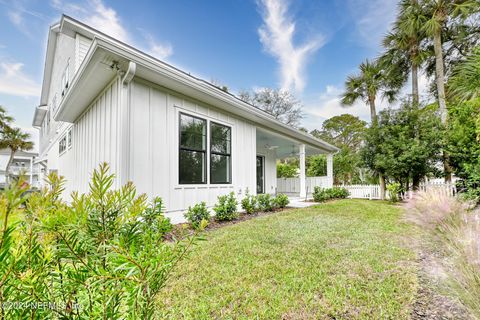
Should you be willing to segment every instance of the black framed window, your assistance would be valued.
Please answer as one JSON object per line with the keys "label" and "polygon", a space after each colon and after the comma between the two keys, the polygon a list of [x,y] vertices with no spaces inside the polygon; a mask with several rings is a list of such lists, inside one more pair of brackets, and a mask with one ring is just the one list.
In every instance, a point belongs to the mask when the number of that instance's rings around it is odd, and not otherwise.
{"label": "black framed window", "polygon": [[179,163],[179,184],[206,184],[206,136],[207,124],[206,120],[185,114],[180,113],[180,126]]}
{"label": "black framed window", "polygon": [[210,183],[215,184],[226,184],[231,183],[231,128],[227,126],[212,122],[210,124]]}

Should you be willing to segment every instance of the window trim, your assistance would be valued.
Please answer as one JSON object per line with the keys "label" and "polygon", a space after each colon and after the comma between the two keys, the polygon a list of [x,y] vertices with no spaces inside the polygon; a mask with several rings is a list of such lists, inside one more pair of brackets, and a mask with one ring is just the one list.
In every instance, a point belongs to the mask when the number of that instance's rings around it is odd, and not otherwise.
{"label": "window trim", "polygon": [[[191,114],[182,112],[180,111],[178,114],[178,174],[178,185],[204,185],[209,184],[208,173],[208,148],[208,120]],[[182,115],[190,117],[203,121],[205,124],[206,133],[205,134],[205,150],[185,148],[181,146],[181,133],[182,135],[181,126],[181,121]],[[204,154],[204,163],[203,167],[204,177],[203,182],[181,182],[180,169],[180,160],[181,162],[180,155],[181,151],[194,152],[200,152]]]}
{"label": "window trim", "polygon": [[[65,133],[59,140],[59,147],[58,152],[59,150],[59,156],[61,156],[66,153],[68,148],[67,143],[67,136]],[[64,150],[60,150],[61,144],[64,139],[65,141],[65,146]]]}
{"label": "window trim", "polygon": [[[209,121],[209,125],[208,127],[209,131],[208,133],[210,138],[208,139],[210,140],[209,147],[209,184],[218,185],[227,185],[232,184],[232,127],[215,121]],[[212,124],[220,126],[229,128],[230,130],[230,153],[223,153],[212,151]],[[228,181],[226,182],[216,182],[212,183],[212,177],[211,156],[213,155],[228,156],[229,164],[229,174]]]}

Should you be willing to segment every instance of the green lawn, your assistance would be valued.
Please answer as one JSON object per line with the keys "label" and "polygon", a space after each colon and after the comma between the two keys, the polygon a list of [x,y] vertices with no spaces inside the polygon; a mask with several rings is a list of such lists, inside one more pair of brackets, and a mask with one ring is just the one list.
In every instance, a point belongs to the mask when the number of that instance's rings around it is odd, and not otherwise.
{"label": "green lawn", "polygon": [[197,246],[187,260],[182,262],[166,288],[158,298],[158,306],[161,318],[183,318],[208,319],[212,318],[259,319],[307,319],[311,318],[342,319],[397,319],[408,318],[417,286],[413,253],[401,246],[401,237],[411,230],[400,221],[401,209],[383,202],[355,200],[342,200],[304,209],[290,210],[254,219],[206,233],[207,241]]}

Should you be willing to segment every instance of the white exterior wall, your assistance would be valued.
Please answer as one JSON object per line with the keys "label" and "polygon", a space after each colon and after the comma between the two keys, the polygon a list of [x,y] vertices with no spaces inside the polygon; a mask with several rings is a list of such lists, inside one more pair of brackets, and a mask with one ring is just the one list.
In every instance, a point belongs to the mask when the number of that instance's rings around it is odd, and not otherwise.
{"label": "white exterior wall", "polygon": [[[92,41],[78,34],[73,38],[68,35],[62,33],[58,33],[49,91],[48,98],[48,112],[41,127],[40,132],[39,144],[40,156],[46,158],[49,170],[57,170],[67,177],[71,177],[70,171],[75,172],[73,163],[74,159],[70,150],[60,157],[64,158],[60,160],[59,149],[59,141],[71,126],[71,124],[61,122],[57,122],[53,119],[54,107],[58,107],[62,100],[61,90],[62,91],[61,79],[67,65],[69,63],[69,80],[70,85],[74,76],[85,56]],[[68,182],[66,191],[70,191],[73,185]]]}
{"label": "white exterior wall", "polygon": [[[275,150],[271,150],[267,149],[262,146],[256,146],[256,154],[264,157],[265,160],[264,167],[265,165],[264,172],[265,188],[264,193],[275,194],[276,189],[277,185],[276,168],[276,154]],[[256,174],[255,177],[256,180]]]}
{"label": "white exterior wall", "polygon": [[[208,206],[213,206],[217,200],[217,196],[234,191],[238,199],[244,196],[247,188],[254,193],[256,186],[256,165],[255,160],[256,152],[256,131],[255,126],[246,121],[221,112],[213,107],[192,100],[149,83],[136,79],[131,85],[131,101],[129,109],[129,165],[128,176],[135,184],[139,192],[147,193],[150,197],[159,196],[163,198],[167,211],[167,215],[171,217],[173,222],[183,221],[183,211],[190,206],[205,200]],[[211,184],[195,185],[178,185],[179,112],[189,113],[205,119],[223,123],[232,127],[232,185],[215,185]],[[209,172],[207,168],[207,177]]]}
{"label": "white exterior wall", "polygon": [[93,170],[98,168],[99,164],[106,161],[110,166],[110,171],[118,176],[115,187],[119,187],[121,184],[120,164],[119,157],[121,153],[119,137],[122,136],[122,128],[119,124],[121,120],[120,109],[120,97],[122,86],[120,79],[116,78],[95,100],[86,111],[75,123],[72,128],[72,148],[67,148],[66,152],[59,156],[59,162],[58,164],[59,174],[64,176],[67,180],[65,195],[67,199],[72,191],[78,191],[83,193],[88,191],[88,186]]}

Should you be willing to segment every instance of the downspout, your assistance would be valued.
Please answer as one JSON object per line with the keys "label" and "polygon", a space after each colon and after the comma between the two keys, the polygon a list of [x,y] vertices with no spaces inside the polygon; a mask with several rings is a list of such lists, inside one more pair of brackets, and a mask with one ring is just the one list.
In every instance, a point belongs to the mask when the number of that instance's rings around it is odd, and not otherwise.
{"label": "downspout", "polygon": [[119,176],[118,187],[119,187],[127,183],[131,177],[130,176],[130,125],[129,121],[130,105],[130,100],[129,96],[131,92],[130,88],[130,84],[136,73],[136,62],[129,61],[127,70],[121,78],[121,84],[119,85],[120,95],[119,107],[120,119],[120,137],[118,143],[119,152],[117,162]]}

